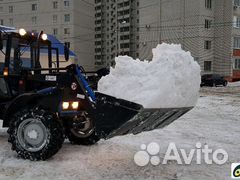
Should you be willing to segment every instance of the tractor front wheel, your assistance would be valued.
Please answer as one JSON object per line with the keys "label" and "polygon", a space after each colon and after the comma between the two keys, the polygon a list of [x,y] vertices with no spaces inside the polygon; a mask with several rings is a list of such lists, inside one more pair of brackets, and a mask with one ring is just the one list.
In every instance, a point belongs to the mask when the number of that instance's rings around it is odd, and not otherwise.
{"label": "tractor front wheel", "polygon": [[97,143],[100,139],[98,135],[96,133],[94,124],[90,118],[88,117],[86,113],[82,113],[84,114],[71,122],[71,123],[66,130],[66,135],[67,135],[69,140],[72,144],[81,145],[92,145]]}
{"label": "tractor front wheel", "polygon": [[55,115],[43,109],[39,108],[32,108],[26,109],[21,110],[12,116],[8,131],[9,137],[9,141],[12,145],[12,150],[15,150],[17,152],[18,156],[24,159],[28,159],[34,161],[40,160],[44,160],[48,159],[57,153],[62,146],[64,140],[63,129],[60,123]]}

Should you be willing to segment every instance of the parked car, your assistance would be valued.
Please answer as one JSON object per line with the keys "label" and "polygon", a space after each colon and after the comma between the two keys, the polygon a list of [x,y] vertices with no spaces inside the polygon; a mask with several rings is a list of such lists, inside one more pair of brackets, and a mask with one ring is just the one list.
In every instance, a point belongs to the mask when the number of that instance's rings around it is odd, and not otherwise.
{"label": "parked car", "polygon": [[224,77],[218,74],[205,74],[207,75],[203,75],[201,78],[201,87],[204,86],[210,86],[214,87],[220,85],[227,86],[228,82],[228,81],[224,79]]}

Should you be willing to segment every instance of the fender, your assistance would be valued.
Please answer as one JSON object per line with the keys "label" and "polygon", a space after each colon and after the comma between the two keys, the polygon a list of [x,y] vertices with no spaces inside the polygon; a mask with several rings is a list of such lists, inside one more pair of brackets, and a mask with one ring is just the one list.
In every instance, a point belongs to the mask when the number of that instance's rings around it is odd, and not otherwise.
{"label": "fender", "polygon": [[28,107],[34,107],[39,106],[47,110],[49,110],[52,112],[58,112],[59,105],[61,100],[61,95],[59,91],[55,91],[55,92],[50,94],[34,93],[26,93],[19,96],[12,101],[8,106],[4,115],[3,127],[8,127],[9,125],[10,117],[18,111],[23,108]]}

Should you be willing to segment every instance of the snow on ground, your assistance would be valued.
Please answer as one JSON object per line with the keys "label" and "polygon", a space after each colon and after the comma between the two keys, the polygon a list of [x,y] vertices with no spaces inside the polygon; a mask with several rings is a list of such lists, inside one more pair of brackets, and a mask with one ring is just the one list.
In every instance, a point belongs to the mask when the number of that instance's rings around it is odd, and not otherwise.
{"label": "snow on ground", "polygon": [[240,87],[240,82],[235,82],[233,83],[228,83],[230,84],[226,87],[223,87],[221,86],[209,88],[210,87],[203,87],[201,88],[201,92],[209,95],[213,94],[218,95],[235,94],[235,96],[239,96],[240,97],[239,89]]}
{"label": "snow on ground", "polygon": [[195,105],[199,95],[200,81],[200,67],[191,55],[192,54],[181,49],[181,45],[169,44],[164,43],[153,49],[153,57],[152,61],[145,61],[135,60],[127,56],[121,56],[116,58],[116,64],[115,68],[111,68],[110,74],[104,77],[99,81],[98,88],[100,92],[141,104],[146,108],[186,107],[190,107]]}
{"label": "snow on ground", "polygon": [[[240,98],[234,89],[231,94],[231,87],[227,88],[219,88],[220,93],[212,92],[212,88],[204,88],[197,105],[193,110],[169,126],[163,129],[141,134],[136,136],[131,135],[100,142],[96,145],[90,147],[80,146],[74,146],[66,142],[60,152],[51,159],[45,162],[31,162],[27,160],[18,159],[15,152],[10,151],[10,146],[7,142],[7,136],[4,132],[0,134],[0,179],[22,179],[26,180],[39,179],[63,179],[69,179],[73,180],[86,179],[127,179],[125,180],[134,179],[189,180],[221,180],[230,179],[230,172],[231,162],[240,162],[240,146],[239,142],[240,112]],[[223,148],[229,153],[229,160],[226,164],[221,166],[215,165],[197,165],[193,161],[192,165],[178,165],[174,162],[166,165],[139,167],[134,163],[133,158],[135,153],[140,150],[140,145],[149,143],[156,142],[161,146],[160,151],[160,156],[163,157],[169,142],[175,142],[179,148],[183,148],[189,151],[191,148],[195,148],[196,142],[206,143],[213,149]],[[224,90],[227,93],[223,94]]]}
{"label": "snow on ground", "polygon": [[233,82],[228,84],[229,87],[240,87],[240,81],[236,81],[238,82]]}

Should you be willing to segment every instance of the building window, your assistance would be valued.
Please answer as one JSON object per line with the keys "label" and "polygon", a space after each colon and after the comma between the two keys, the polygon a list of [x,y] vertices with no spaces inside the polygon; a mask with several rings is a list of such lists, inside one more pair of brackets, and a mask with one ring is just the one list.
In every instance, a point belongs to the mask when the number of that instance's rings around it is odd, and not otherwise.
{"label": "building window", "polygon": [[12,26],[13,26],[13,19],[11,17],[9,20],[9,25]]}
{"label": "building window", "polygon": [[212,62],[210,61],[204,61],[204,71],[211,71],[212,69]]}
{"label": "building window", "polygon": [[0,13],[4,12],[3,11],[3,7],[0,7]]}
{"label": "building window", "polygon": [[234,16],[233,19],[234,24],[233,22],[233,24],[235,28],[240,28],[240,17]]}
{"label": "building window", "polygon": [[58,7],[58,3],[59,2],[55,1],[53,3],[53,9],[57,9]]}
{"label": "building window", "polygon": [[212,0],[205,0],[205,8],[210,9],[212,9]]}
{"label": "building window", "polygon": [[240,37],[234,37],[234,45],[233,45],[235,49],[240,49]]}
{"label": "building window", "polygon": [[53,23],[57,23],[58,16],[57,15],[53,15]]}
{"label": "building window", "polygon": [[13,6],[9,6],[9,13],[13,13]]}
{"label": "building window", "polygon": [[234,0],[234,5],[236,6],[240,6],[240,0]]}
{"label": "building window", "polygon": [[236,69],[240,70],[240,59],[235,59],[234,62],[234,69]]}
{"label": "building window", "polygon": [[32,24],[37,24],[37,18],[38,17],[34,16],[32,18]]}
{"label": "building window", "polygon": [[53,30],[53,35],[58,35],[58,30],[59,29],[55,28]]}
{"label": "building window", "polygon": [[64,33],[65,35],[69,35],[70,33],[70,28],[64,28]]}
{"label": "building window", "polygon": [[67,7],[69,7],[69,1],[67,0],[64,1],[64,6]]}
{"label": "building window", "polygon": [[0,25],[4,25],[4,20],[2,19],[0,19]]}
{"label": "building window", "polygon": [[210,29],[211,28],[212,20],[205,19],[205,27],[206,29]]}
{"label": "building window", "polygon": [[64,17],[64,21],[66,22],[70,22],[70,14],[65,14]]}
{"label": "building window", "polygon": [[211,49],[211,41],[205,41],[204,44],[204,49],[208,49],[207,50]]}
{"label": "building window", "polygon": [[37,11],[37,4],[32,4],[32,11]]}
{"label": "building window", "polygon": [[125,44],[120,44],[120,48],[129,48],[130,46],[130,44],[128,43],[123,43]]}

